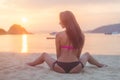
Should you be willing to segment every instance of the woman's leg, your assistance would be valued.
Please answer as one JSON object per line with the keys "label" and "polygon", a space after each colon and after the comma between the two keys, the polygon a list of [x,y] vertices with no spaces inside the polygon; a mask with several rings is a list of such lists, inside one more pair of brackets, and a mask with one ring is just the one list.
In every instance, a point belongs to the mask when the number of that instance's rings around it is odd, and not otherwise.
{"label": "woman's leg", "polygon": [[103,64],[102,64],[97,61],[96,59],[91,56],[89,52],[87,52],[81,56],[80,60],[83,64],[85,66],[88,61],[89,63],[97,66],[98,67],[108,66]]}
{"label": "woman's leg", "polygon": [[49,66],[52,70],[52,68],[53,64],[56,60],[52,58],[49,54],[46,53],[42,53],[41,56],[34,61],[30,63],[28,63],[28,65],[33,66],[40,64],[41,64],[45,61]]}

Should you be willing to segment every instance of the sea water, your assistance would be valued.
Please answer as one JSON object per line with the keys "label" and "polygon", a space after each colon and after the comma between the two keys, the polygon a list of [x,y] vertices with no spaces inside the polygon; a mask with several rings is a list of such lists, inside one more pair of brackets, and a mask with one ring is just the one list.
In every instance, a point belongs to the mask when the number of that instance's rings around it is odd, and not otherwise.
{"label": "sea water", "polygon": [[[51,53],[55,54],[56,53],[55,40],[55,35],[49,35],[49,33],[42,33],[40,34],[24,35],[0,35],[0,52],[7,52],[24,53],[40,53],[44,52]],[[86,52],[90,52],[91,54],[108,55],[115,55],[120,54],[120,35],[118,34],[113,35],[97,34],[91,34],[85,33],[85,43],[83,48],[82,53]]]}

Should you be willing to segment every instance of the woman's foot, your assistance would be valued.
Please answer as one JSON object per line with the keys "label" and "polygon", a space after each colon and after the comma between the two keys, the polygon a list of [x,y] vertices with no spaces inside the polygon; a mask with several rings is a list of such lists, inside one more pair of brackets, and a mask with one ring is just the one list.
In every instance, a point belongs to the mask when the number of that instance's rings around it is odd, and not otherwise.
{"label": "woman's foot", "polygon": [[27,65],[31,66],[35,66],[35,64],[31,62],[32,63],[27,63]]}
{"label": "woman's foot", "polygon": [[109,65],[104,64],[101,64],[97,65],[97,67],[102,68],[103,67],[107,67]]}

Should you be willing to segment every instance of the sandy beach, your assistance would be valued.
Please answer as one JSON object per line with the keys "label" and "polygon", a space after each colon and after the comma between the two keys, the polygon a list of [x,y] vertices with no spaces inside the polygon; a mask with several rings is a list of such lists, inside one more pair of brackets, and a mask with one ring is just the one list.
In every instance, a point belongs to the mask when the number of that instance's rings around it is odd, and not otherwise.
{"label": "sandy beach", "polygon": [[[0,55],[0,80],[119,80],[120,78],[120,55],[93,55],[96,59],[108,65],[108,67],[100,68],[96,68],[98,67],[88,64],[87,64],[83,71],[81,73],[73,74],[63,74],[55,72],[49,69],[48,65],[45,63],[42,64],[35,67],[32,67],[25,64],[26,63],[32,61],[41,55],[40,53],[9,53],[1,52]],[[55,58],[55,55],[53,54],[50,55]]]}

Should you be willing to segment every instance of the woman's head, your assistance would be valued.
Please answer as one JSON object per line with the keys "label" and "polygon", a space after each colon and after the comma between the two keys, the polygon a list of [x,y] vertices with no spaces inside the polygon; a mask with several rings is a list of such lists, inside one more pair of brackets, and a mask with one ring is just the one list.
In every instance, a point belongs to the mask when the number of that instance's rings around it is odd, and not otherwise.
{"label": "woman's head", "polygon": [[74,48],[78,49],[83,47],[84,41],[84,36],[75,18],[74,14],[70,11],[63,11],[65,12],[61,12],[60,15],[60,23],[63,28],[66,28],[66,32],[70,41],[72,44]]}
{"label": "woman's head", "polygon": [[65,12],[61,12],[60,15],[60,24],[66,28],[69,24],[74,22],[75,20],[75,18],[72,12],[68,11],[63,11]]}

